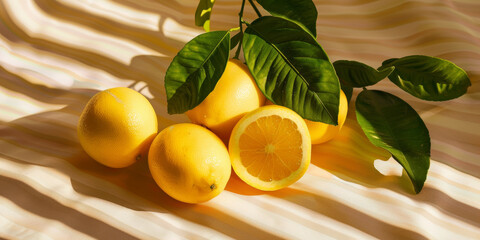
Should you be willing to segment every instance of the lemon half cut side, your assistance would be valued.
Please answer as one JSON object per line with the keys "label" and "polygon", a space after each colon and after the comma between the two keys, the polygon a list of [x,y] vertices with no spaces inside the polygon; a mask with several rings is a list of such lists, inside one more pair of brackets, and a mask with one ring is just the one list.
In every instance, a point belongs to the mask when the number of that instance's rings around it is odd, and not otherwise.
{"label": "lemon half cut side", "polygon": [[304,120],[294,111],[282,106],[272,105],[262,107],[247,114],[239,121],[233,130],[229,143],[229,153],[233,168],[236,174],[244,181],[251,186],[264,191],[272,191],[287,187],[301,178],[305,173],[310,163],[311,153],[311,141],[308,129]]}

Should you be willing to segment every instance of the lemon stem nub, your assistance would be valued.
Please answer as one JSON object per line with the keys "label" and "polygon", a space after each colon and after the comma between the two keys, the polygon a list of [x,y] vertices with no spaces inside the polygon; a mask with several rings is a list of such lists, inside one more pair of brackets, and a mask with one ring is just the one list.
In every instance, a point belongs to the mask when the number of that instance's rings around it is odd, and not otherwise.
{"label": "lemon stem nub", "polygon": [[210,188],[212,191],[216,189],[217,188],[215,184],[212,184],[210,187]]}
{"label": "lemon stem nub", "polygon": [[141,155],[137,155],[136,159],[137,161],[141,160]]}

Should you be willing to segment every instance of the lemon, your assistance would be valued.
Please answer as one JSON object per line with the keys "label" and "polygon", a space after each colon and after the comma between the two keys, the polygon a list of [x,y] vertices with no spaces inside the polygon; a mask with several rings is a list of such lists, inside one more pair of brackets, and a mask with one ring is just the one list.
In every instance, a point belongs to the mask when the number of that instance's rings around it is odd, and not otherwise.
{"label": "lemon", "polygon": [[159,133],[151,145],[148,158],[149,168],[154,179],[160,188],[170,196],[180,201],[188,203],[198,203],[207,201],[221,193],[224,189],[230,177],[231,171],[231,167],[229,155],[225,145],[216,135],[207,129],[201,126],[189,123],[182,123],[167,127]]}
{"label": "lemon", "polygon": [[217,83],[214,90],[197,106],[193,109],[186,112],[192,123],[202,125],[210,129],[226,143],[227,143],[233,128],[240,118],[249,112],[263,105],[265,100],[264,96],[257,86],[246,65],[235,59],[230,59],[227,64],[223,74]]}
{"label": "lemon", "polygon": [[157,118],[154,109],[146,98],[139,93],[131,89],[123,87],[119,87],[102,91],[93,96],[89,101],[83,111],[80,117],[77,128],[77,132],[80,143],[87,154],[100,163],[109,167],[116,168],[120,168],[128,166],[132,164],[137,160],[147,157],[149,146],[153,140],[158,130]]}
{"label": "lemon", "polygon": [[307,120],[305,120],[309,130],[312,142],[312,144],[318,144],[326,142],[334,138],[338,134],[342,127],[346,119],[347,114],[348,110],[348,104],[346,96],[343,91],[340,91],[340,98],[338,118],[338,124],[336,126],[320,122],[316,122]]}
{"label": "lemon", "polygon": [[233,130],[229,143],[229,152],[232,166],[236,174],[244,181],[251,186],[261,190],[271,191],[280,189],[288,186],[292,184],[302,177],[306,171],[310,163],[311,153],[311,142],[309,132],[305,121],[296,113],[288,108],[276,105],[271,105],[259,108],[245,115],[237,124]]}

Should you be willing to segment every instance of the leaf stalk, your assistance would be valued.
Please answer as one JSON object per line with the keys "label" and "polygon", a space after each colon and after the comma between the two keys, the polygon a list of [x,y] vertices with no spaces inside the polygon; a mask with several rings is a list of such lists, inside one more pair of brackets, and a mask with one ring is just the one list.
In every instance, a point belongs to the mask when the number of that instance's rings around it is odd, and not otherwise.
{"label": "leaf stalk", "polygon": [[258,16],[258,17],[262,17],[262,15],[254,3],[253,0],[249,0],[249,2],[252,7],[255,11]]}
{"label": "leaf stalk", "polygon": [[[245,0],[242,0],[242,3],[241,8],[239,14],[239,24],[240,32],[244,33],[243,32],[243,24],[242,26],[243,18],[243,13],[245,5]],[[238,60],[239,58],[241,48],[243,40],[243,37],[242,37],[239,42],[235,55],[233,58]]]}

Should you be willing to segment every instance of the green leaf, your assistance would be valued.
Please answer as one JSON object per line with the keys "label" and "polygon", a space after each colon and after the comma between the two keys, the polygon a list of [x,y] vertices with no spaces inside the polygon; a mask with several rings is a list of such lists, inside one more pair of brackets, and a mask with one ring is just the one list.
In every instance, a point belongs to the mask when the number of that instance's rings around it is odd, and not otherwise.
{"label": "green leaf", "polygon": [[340,81],[341,85],[341,89],[345,94],[347,98],[347,103],[348,105],[350,101],[353,93],[353,87],[343,85]]}
{"label": "green leaf", "polygon": [[395,67],[391,67],[385,68],[379,71],[363,63],[355,61],[339,60],[333,63],[337,74],[342,84],[349,86],[358,88],[373,85],[385,78],[392,73]]}
{"label": "green leaf", "polygon": [[317,12],[316,7],[312,0],[294,0],[296,1],[288,0],[257,0],[258,3],[267,11],[274,16],[279,17],[285,18],[298,24],[308,31],[314,36],[316,37],[316,22],[318,13]]}
{"label": "green leaf", "polygon": [[401,164],[406,171],[414,186],[416,193],[420,192],[425,182],[430,163],[430,139],[428,130],[420,117],[412,107],[401,99],[391,94],[382,91],[372,90],[364,90],[358,96],[356,100],[356,112],[357,120],[367,137],[375,146],[383,148],[390,152],[395,160]]}
{"label": "green leaf", "polygon": [[276,104],[285,106],[295,111],[301,116],[306,119],[323,122],[336,125],[338,116],[340,87],[335,71],[326,54],[313,37],[298,25],[282,18],[268,16],[259,18],[247,27],[244,34],[243,45],[245,60],[260,89],[269,100]]}
{"label": "green leaf", "polygon": [[238,33],[234,35],[231,39],[230,49],[231,49],[235,48],[243,36],[243,32],[239,31]]}
{"label": "green leaf", "polygon": [[165,87],[167,96],[168,110],[168,114],[183,113],[191,109],[201,103],[214,88],[223,73],[229,57],[230,43],[230,35],[229,31],[215,31],[202,34],[196,37],[185,45],[175,57],[167,70],[165,77]]}
{"label": "green leaf", "polygon": [[215,2],[215,0],[200,0],[195,13],[195,25],[198,26],[203,26],[206,32],[210,32],[210,17],[213,6]]}
{"label": "green leaf", "polygon": [[467,89],[471,84],[469,79],[465,71],[451,62],[443,59],[433,57],[416,55],[396,59],[396,58],[384,61],[380,69],[384,69],[393,66],[396,68],[389,77],[392,82],[405,91],[418,98],[431,101],[443,101],[453,99],[461,96],[466,93]]}

